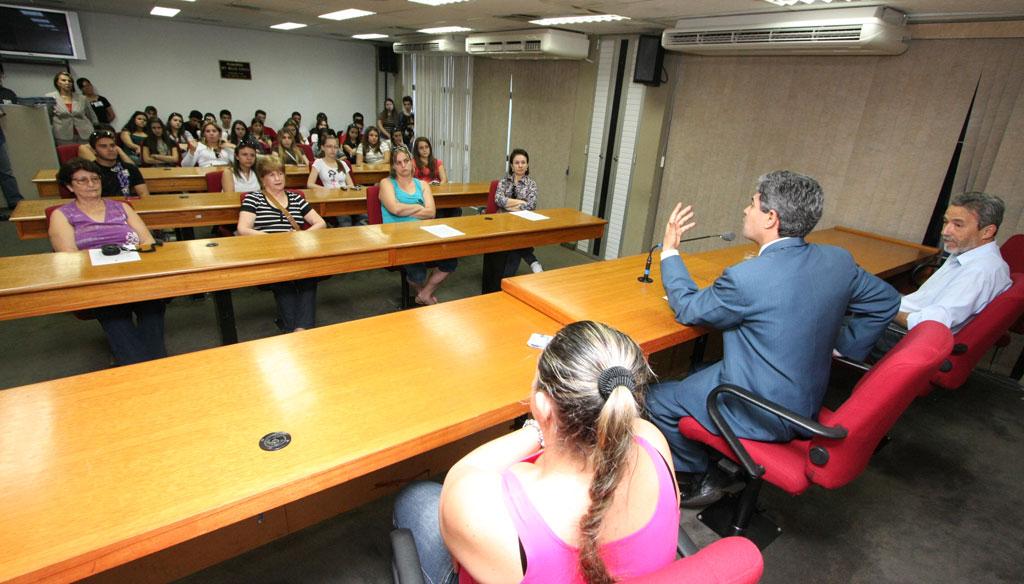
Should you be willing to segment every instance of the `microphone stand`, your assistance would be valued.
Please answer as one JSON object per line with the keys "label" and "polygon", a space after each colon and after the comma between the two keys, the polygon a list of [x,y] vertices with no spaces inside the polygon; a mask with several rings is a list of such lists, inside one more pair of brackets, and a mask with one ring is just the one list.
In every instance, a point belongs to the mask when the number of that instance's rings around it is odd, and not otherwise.
{"label": "microphone stand", "polygon": [[[654,251],[662,247],[660,243],[652,246],[646,259],[644,271],[642,275],[636,278],[638,282],[645,283],[652,283],[653,281],[650,276],[652,261]],[[721,238],[726,241],[732,241],[735,236],[730,232],[723,234],[716,234],[696,237],[680,240],[679,244],[710,238]]]}

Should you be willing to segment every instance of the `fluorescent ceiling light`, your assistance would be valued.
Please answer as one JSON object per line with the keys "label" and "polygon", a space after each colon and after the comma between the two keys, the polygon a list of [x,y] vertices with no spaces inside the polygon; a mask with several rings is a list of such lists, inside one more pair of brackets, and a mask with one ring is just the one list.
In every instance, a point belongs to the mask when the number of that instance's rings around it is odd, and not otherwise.
{"label": "fluorescent ceiling light", "polygon": [[173,17],[177,15],[180,11],[180,9],[155,6],[151,9],[150,15],[169,17]]}
{"label": "fluorescent ceiling light", "polygon": [[372,40],[377,39],[388,38],[388,35],[376,33],[368,33],[364,34],[357,34],[352,36],[352,38],[363,40]]}
{"label": "fluorescent ceiling light", "polygon": [[269,27],[273,29],[284,30],[292,30],[302,28],[308,26],[305,24],[290,22],[280,23]]}
{"label": "fluorescent ceiling light", "polygon": [[356,18],[376,14],[375,12],[368,11],[357,9],[347,9],[320,15],[319,18],[339,21],[343,20]]}
{"label": "fluorescent ceiling light", "polygon": [[[817,2],[822,2],[827,4],[833,2],[833,0],[764,0],[767,2],[775,5],[782,6],[791,6],[796,4],[799,2],[805,4],[811,4]],[[842,1],[849,2],[852,0],[834,0],[837,1]]]}
{"label": "fluorescent ceiling light", "polygon": [[529,21],[533,24],[544,26],[552,26],[568,24],[595,23],[598,22],[606,22],[626,20],[630,20],[630,18],[624,16],[608,14],[595,14],[593,15],[587,15],[547,18],[544,19]]}
{"label": "fluorescent ceiling light", "polygon": [[469,0],[408,0],[411,2],[428,5],[435,6],[457,3],[465,2]]}
{"label": "fluorescent ceiling light", "polygon": [[420,29],[417,31],[426,34],[444,34],[462,32],[469,32],[473,29],[459,26],[446,26],[444,27],[440,27]]}

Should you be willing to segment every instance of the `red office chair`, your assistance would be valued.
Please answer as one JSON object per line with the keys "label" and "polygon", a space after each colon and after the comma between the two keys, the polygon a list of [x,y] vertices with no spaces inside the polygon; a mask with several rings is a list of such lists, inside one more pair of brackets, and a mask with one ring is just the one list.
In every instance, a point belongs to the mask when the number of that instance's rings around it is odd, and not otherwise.
{"label": "red office chair", "polygon": [[[1016,234],[1008,239],[1000,248],[1001,254],[1004,260],[1009,266],[1011,273],[1024,273],[1024,235]],[[1020,354],[1011,371],[1011,377],[1019,381],[1024,374],[1024,348]],[[1024,334],[1024,317],[1020,317],[1010,328],[1009,332],[1017,334]],[[1011,340],[1009,334],[1004,334],[996,344],[1000,348],[1008,346]]]}
{"label": "red office chair", "polygon": [[[368,224],[373,225],[378,225],[383,223],[381,204],[379,198],[379,187],[375,185],[366,188],[366,211]],[[401,309],[407,309],[411,306],[410,297],[410,286],[408,282],[406,272],[404,268],[402,266],[385,268],[389,271],[398,271],[401,278]]]}
{"label": "red office chair", "polygon": [[[708,395],[708,411],[720,435],[713,434],[691,417],[681,418],[679,430],[686,437],[708,445],[740,464],[749,480],[740,495],[730,496],[708,508],[698,517],[721,535],[743,535],[750,538],[763,550],[780,532],[766,517],[755,513],[757,497],[764,480],[794,495],[802,494],[812,483],[830,489],[841,487],[856,478],[864,469],[879,443],[916,396],[921,394],[933,374],[949,355],[953,345],[952,335],[947,327],[934,321],[925,321],[915,327],[857,383],[848,399],[834,412],[822,407],[817,422],[791,412],[745,389],[727,384],[720,385]],[[719,397],[724,394],[774,414],[813,437],[782,443],[761,442],[748,439],[738,439],[721,414]]]}
{"label": "red office chair", "polygon": [[485,214],[493,214],[498,212],[498,208],[495,200],[496,192],[499,182],[498,180],[493,180],[490,184],[487,202],[485,210]]}
{"label": "red office chair", "polygon": [[216,170],[207,172],[205,176],[207,188],[207,192],[223,192],[223,168],[219,168]]}
{"label": "red office chair", "polygon": [[310,167],[315,158],[312,147],[309,144],[301,143],[298,145],[305,155]]}
{"label": "red office chair", "polygon": [[[763,572],[763,558],[756,546],[747,539],[738,537],[728,537],[710,544],[693,555],[681,558],[654,573],[620,581],[624,584],[753,584],[758,582]],[[393,555],[392,568],[394,584],[419,584],[424,582],[415,542],[409,529],[396,529],[391,532]]]}
{"label": "red office chair", "polygon": [[72,159],[78,157],[79,145],[77,144],[68,144],[66,145],[60,145],[56,146],[59,163],[62,165]]}
{"label": "red office chair", "polygon": [[956,389],[962,385],[977,364],[988,351],[1011,327],[1016,325],[1024,314],[1024,273],[1012,273],[1013,285],[995,298],[979,313],[954,335],[954,347],[948,361],[953,365],[948,371],[940,372],[933,376],[931,380],[933,385],[946,389]]}

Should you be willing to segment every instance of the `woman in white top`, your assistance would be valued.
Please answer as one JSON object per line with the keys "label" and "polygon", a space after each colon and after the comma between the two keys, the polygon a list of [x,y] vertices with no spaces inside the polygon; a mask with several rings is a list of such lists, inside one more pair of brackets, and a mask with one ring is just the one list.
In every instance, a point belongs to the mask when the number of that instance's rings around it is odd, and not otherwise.
{"label": "woman in white top", "polygon": [[323,187],[331,189],[336,188],[347,189],[354,186],[348,165],[338,159],[339,144],[336,134],[332,131],[325,131],[323,135],[322,145],[323,157],[314,160],[310,173],[307,179],[307,188],[317,188],[316,180],[318,176]]}
{"label": "woman in white top", "polygon": [[381,142],[379,130],[375,127],[370,127],[366,132],[365,139],[358,152],[357,157],[357,164],[379,164],[377,163],[389,164],[391,159],[390,147],[388,142]]}
{"label": "woman in white top", "polygon": [[223,170],[222,185],[224,192],[254,192],[260,190],[260,184],[254,168],[257,160],[258,147],[254,141],[244,141],[236,146],[233,165]]}
{"label": "woman in white top", "polygon": [[217,123],[207,123],[203,125],[202,134],[203,142],[190,141],[186,152],[182,160],[181,167],[198,167],[227,166],[232,164],[234,159],[231,149],[226,148],[221,137],[221,129]]}

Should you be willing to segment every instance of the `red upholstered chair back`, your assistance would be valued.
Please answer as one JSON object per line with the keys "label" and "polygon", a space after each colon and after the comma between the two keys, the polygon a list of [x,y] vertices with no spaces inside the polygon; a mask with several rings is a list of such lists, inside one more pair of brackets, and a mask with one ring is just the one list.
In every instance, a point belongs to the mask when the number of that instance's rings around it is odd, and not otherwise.
{"label": "red upholstered chair back", "polygon": [[654,573],[643,576],[622,580],[622,584],[754,584],[760,580],[763,572],[763,558],[761,552],[753,542],[747,538],[734,536],[718,540],[701,549],[694,555],[678,559]]}
{"label": "red upholstered chair back", "polygon": [[490,184],[485,214],[492,214],[497,213],[498,209],[495,199],[496,192],[499,182],[498,180],[493,180]]}
{"label": "red upholstered chair back", "polygon": [[67,145],[57,145],[57,150],[58,160],[61,165],[78,156],[79,144],[69,144]]}
{"label": "red upholstered chair back", "polygon": [[223,192],[223,179],[222,168],[214,171],[209,172],[205,175],[208,192]]}
{"label": "red upholstered chair back", "polygon": [[[964,383],[975,366],[1000,337],[1024,314],[1024,274],[1014,272],[1011,276],[1013,283],[1010,288],[998,296],[966,325],[955,334],[954,339],[958,354],[954,354],[949,357],[952,367],[949,372],[940,372],[932,377],[932,384],[947,389],[956,389]],[[960,351],[961,345],[964,350]]]}
{"label": "red upholstered chair back", "polygon": [[379,198],[379,187],[375,185],[366,188],[366,199],[368,224],[379,224],[383,223],[382,216],[381,206]]}
{"label": "red upholstered chair back", "polygon": [[310,166],[311,166],[315,158],[311,144],[298,144],[304,153]]}
{"label": "red upholstered chair back", "polygon": [[949,329],[943,324],[933,321],[924,321],[915,327],[859,381],[848,399],[834,412],[823,410],[819,420],[827,426],[839,425],[847,429],[849,435],[839,440],[813,438],[810,448],[821,447],[828,451],[828,461],[822,466],[813,464],[809,459],[805,459],[805,473],[810,481],[827,488],[837,488],[856,478],[864,469],[879,443],[913,400],[925,390],[929,379],[952,350],[953,338]]}
{"label": "red upholstered chair back", "polygon": [[[1011,273],[1024,273],[1024,234],[1016,234],[1011,237],[1001,246],[1000,250],[1003,258],[1009,266]],[[1024,334],[1024,317],[1018,319],[1009,330],[1018,334]]]}

